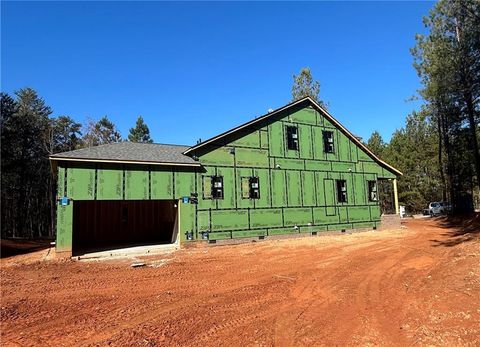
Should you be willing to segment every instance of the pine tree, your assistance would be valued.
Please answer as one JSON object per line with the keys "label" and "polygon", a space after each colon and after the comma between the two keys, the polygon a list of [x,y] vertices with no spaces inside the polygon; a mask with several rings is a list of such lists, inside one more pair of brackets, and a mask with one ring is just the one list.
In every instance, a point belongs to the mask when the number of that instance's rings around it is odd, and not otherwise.
{"label": "pine tree", "polygon": [[417,35],[415,48],[411,49],[415,59],[415,67],[421,80],[423,87],[419,92],[426,102],[438,134],[440,166],[442,172],[445,176],[444,183],[448,188],[449,195],[455,209],[461,212],[465,203],[474,190],[471,183],[476,178],[477,191],[480,189],[480,155],[478,131],[480,95],[480,1],[440,0],[434,7],[424,22],[429,31],[428,35]]}
{"label": "pine tree", "polygon": [[84,146],[89,147],[112,143],[121,142],[122,140],[121,136],[114,123],[109,120],[107,116],[103,116],[100,120],[96,122],[90,119],[85,127],[86,129],[85,134],[82,140]]}
{"label": "pine tree", "polygon": [[299,75],[293,75],[294,82],[292,88],[292,101],[298,100],[307,96],[311,97],[313,99],[321,106],[326,109],[327,107],[326,103],[322,101],[319,97],[320,89],[320,84],[318,81],[314,81],[311,73],[310,68],[306,67],[302,68]]}
{"label": "pine tree", "polygon": [[81,147],[81,124],[74,121],[71,117],[67,116],[60,116],[51,120],[51,153],[56,153],[74,150]]}
{"label": "pine tree", "polygon": [[384,151],[386,147],[386,145],[382,137],[378,131],[374,131],[368,140],[366,146],[377,156],[382,157]]}
{"label": "pine tree", "polygon": [[136,125],[134,128],[130,128],[128,138],[128,140],[132,142],[147,143],[152,143],[153,141],[150,136],[150,132],[148,127],[144,122],[143,117],[139,116],[136,121]]}
{"label": "pine tree", "polygon": [[48,159],[47,143],[48,139],[49,117],[52,111],[32,88],[24,88],[15,93],[16,99],[14,105],[9,97],[2,95],[2,217],[2,234],[12,236],[28,236],[32,237],[50,234],[52,222],[51,217],[51,189],[52,185],[51,170]]}

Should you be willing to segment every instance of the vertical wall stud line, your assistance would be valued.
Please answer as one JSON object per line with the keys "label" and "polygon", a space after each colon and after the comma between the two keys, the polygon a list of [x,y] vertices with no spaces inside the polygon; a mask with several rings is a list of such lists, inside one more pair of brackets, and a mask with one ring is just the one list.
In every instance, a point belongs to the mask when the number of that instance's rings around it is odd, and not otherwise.
{"label": "vertical wall stud line", "polygon": [[[274,208],[273,207],[273,194],[272,187],[273,183],[272,178],[272,173],[271,160],[269,160],[273,157],[271,155],[270,136],[270,126],[267,126],[267,142],[268,150],[269,156],[268,154],[269,169],[269,173],[270,183],[269,187],[270,195],[270,207]],[[275,158],[273,159],[274,163],[274,169],[275,167]]]}
{"label": "vertical wall stud line", "polygon": [[195,180],[194,185],[195,192],[197,195],[197,204],[195,204],[194,209],[195,219],[194,217],[195,239],[199,240],[198,239],[198,202],[199,198],[198,189],[198,172],[196,171],[195,170],[194,175]]}
{"label": "vertical wall stud line", "polygon": [[150,201],[152,197],[151,196],[151,165],[148,165],[148,198]]}
{"label": "vertical wall stud line", "polygon": [[297,151],[296,149],[297,158],[299,158],[301,157],[300,152],[301,143],[300,142],[300,138],[301,130],[298,124],[299,123],[294,123],[295,127],[296,125],[297,133]]}
{"label": "vertical wall stud line", "polygon": [[95,163],[94,168],[95,166],[94,181],[94,200],[97,200],[97,193],[98,185],[97,181],[98,177],[98,163]]}
{"label": "vertical wall stud line", "polygon": [[209,208],[209,231],[212,232],[212,210],[213,209]]}
{"label": "vertical wall stud line", "polygon": [[311,147],[311,158],[314,159],[316,158],[315,153],[315,145],[314,130],[313,132],[314,127],[312,126],[310,127],[311,137],[311,143],[310,141]]}
{"label": "vertical wall stud line", "polygon": [[233,170],[234,180],[234,195],[235,193],[234,200],[235,207],[237,210],[238,206],[238,197],[237,178],[237,173],[236,154],[236,149],[234,146],[233,160],[234,166]]}
{"label": "vertical wall stud line", "polygon": [[304,188],[303,181],[302,177],[303,173],[302,171],[299,171],[300,177],[300,194],[301,206],[304,207]]}
{"label": "vertical wall stud line", "polygon": [[174,168],[172,168],[172,195],[173,193],[172,199],[175,200],[176,194],[175,185],[176,187],[175,181],[175,177],[176,169]]}
{"label": "vertical wall stud line", "polygon": [[289,181],[288,179],[287,170],[283,170],[285,183],[284,186],[285,189],[286,205],[289,206],[289,201],[288,197],[289,193],[288,185]]}
{"label": "vertical wall stud line", "polygon": [[351,174],[350,177],[352,185],[352,193],[353,201],[353,205],[356,205],[357,199],[356,200],[355,187],[355,177],[353,173],[354,172],[349,173]]}
{"label": "vertical wall stud line", "polygon": [[125,164],[122,164],[122,199],[125,200],[126,196],[126,179]]}
{"label": "vertical wall stud line", "polygon": [[68,179],[68,163],[65,163],[64,174],[64,189],[63,196],[66,197],[67,195],[68,189],[67,191]]}

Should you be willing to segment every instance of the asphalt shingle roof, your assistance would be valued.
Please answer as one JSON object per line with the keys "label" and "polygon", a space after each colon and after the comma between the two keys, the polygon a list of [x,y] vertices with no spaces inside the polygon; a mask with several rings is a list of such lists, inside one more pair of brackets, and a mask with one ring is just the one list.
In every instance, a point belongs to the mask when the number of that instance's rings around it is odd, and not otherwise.
{"label": "asphalt shingle roof", "polygon": [[199,162],[194,160],[190,157],[181,153],[187,150],[190,146],[162,144],[136,143],[130,142],[121,142],[86,148],[54,154],[49,157],[53,160],[70,159],[101,161],[114,161],[137,162],[160,163],[168,163],[180,165],[190,165],[199,166]]}

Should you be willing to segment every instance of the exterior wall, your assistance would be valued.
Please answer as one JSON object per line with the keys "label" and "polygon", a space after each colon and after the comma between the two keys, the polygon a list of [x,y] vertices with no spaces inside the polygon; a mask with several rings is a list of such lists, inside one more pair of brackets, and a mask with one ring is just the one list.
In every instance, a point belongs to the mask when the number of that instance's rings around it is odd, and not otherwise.
{"label": "exterior wall", "polygon": [[[393,174],[381,167],[347,137],[314,109],[306,107],[289,108],[274,119],[269,119],[251,129],[239,131],[193,153],[203,165],[201,169],[139,165],[69,163],[58,162],[58,196],[72,199],[70,205],[57,207],[57,252],[72,251],[72,217],[75,200],[113,200],[180,199],[194,192],[198,192],[198,205],[179,203],[180,229],[181,240],[185,240],[185,233],[192,230],[195,239],[202,239],[207,233],[210,240],[335,230],[377,227],[380,222],[380,204],[368,200],[368,181],[380,178],[395,178]],[[242,178],[257,176],[260,182],[260,198],[254,200],[242,197]],[[224,198],[215,200],[208,197],[210,178],[214,175],[223,176]],[[299,150],[287,150],[285,125],[298,126]],[[334,154],[325,153],[323,148],[322,129],[334,132]],[[336,179],[347,180],[347,203],[337,202]]]}
{"label": "exterior wall", "polygon": [[[64,196],[71,199],[69,205],[63,206],[57,204],[57,233],[56,248],[57,252],[71,253],[72,247],[72,233],[73,207],[78,200],[178,200],[184,196],[190,196],[190,193],[195,191],[195,175],[193,170],[188,168],[139,165],[105,164],[94,164],[71,162],[59,162],[57,174],[58,189],[57,194],[59,198]],[[181,240],[185,239],[185,231],[194,229],[194,206],[189,204],[178,203],[178,214],[181,220],[180,229]]]}
{"label": "exterior wall", "polygon": [[[241,131],[195,152],[206,171],[196,174],[199,200],[196,210],[196,233],[197,237],[208,231],[211,240],[333,230],[377,227],[380,223],[380,210],[378,202],[370,202],[368,198],[368,181],[383,178],[395,178],[393,174],[381,167],[343,133],[311,107],[289,109],[274,120],[269,120],[253,129]],[[260,182],[260,199],[246,199],[242,197],[242,177],[257,176]],[[216,200],[207,197],[209,189],[208,181],[213,174],[223,176],[224,198]],[[286,125],[298,126],[299,150],[288,150],[286,143]],[[334,153],[324,153],[322,130],[332,131],[334,135]],[[336,179],[347,180],[347,203],[337,202]]]}

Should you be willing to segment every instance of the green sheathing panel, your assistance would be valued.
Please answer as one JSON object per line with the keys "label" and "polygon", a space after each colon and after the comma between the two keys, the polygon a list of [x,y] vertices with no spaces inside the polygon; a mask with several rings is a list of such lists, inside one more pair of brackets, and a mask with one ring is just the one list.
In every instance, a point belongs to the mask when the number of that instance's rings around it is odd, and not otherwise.
{"label": "green sheathing panel", "polygon": [[253,200],[255,208],[265,208],[271,206],[270,185],[270,173],[268,169],[254,169],[254,176],[259,177],[260,191],[260,198]]}
{"label": "green sheathing panel", "polygon": [[322,131],[326,129],[319,127],[312,127],[313,157],[318,160],[326,160],[326,154],[324,153],[323,138]]}
{"label": "green sheathing panel", "polygon": [[316,204],[316,197],[317,197],[315,181],[315,172],[309,171],[305,171],[301,172],[301,178],[303,190],[302,199],[303,197],[303,206],[315,206]]}
{"label": "green sheathing panel", "polygon": [[204,166],[203,171],[196,174],[197,180],[197,187],[196,191],[198,194],[198,204],[197,209],[210,209],[216,207],[216,201],[211,199],[211,177],[216,175],[216,168],[209,166]]}
{"label": "green sheathing panel", "polygon": [[211,217],[212,231],[234,230],[247,229],[250,227],[248,222],[249,218],[248,214],[248,210],[237,210],[234,214],[229,210],[221,211],[223,210],[216,210],[211,212]]}
{"label": "green sheathing panel", "polygon": [[314,125],[316,125],[318,121],[319,116],[317,111],[312,108],[302,108],[302,109],[295,111],[292,112],[288,117],[290,121],[298,123],[304,123]]}
{"label": "green sheathing panel", "polygon": [[378,175],[381,178],[392,179],[396,178],[396,175],[395,175],[386,169],[384,168],[382,168],[382,173]]}
{"label": "green sheathing panel", "polygon": [[173,174],[172,170],[155,168],[152,168],[150,173],[151,185],[151,199],[174,199],[173,192]]}
{"label": "green sheathing panel", "polygon": [[346,230],[351,229],[353,228],[353,224],[349,223],[345,223],[341,224],[334,224],[328,225],[328,230],[331,231]]}
{"label": "green sheathing panel", "polygon": [[65,173],[66,169],[63,167],[59,166],[57,169],[57,196],[59,197],[63,197],[65,194]]}
{"label": "green sheathing panel", "polygon": [[285,226],[306,225],[313,222],[312,208],[286,208],[284,211],[284,222]]}
{"label": "green sheathing panel", "polygon": [[231,239],[232,237],[232,232],[228,231],[230,232],[220,232],[210,233],[208,239],[210,240],[214,240]]}
{"label": "green sheathing panel", "polygon": [[259,149],[235,148],[235,156],[236,166],[243,167],[264,167],[269,168],[269,163],[268,152],[267,150]]}
{"label": "green sheathing panel", "polygon": [[69,167],[67,170],[67,196],[76,200],[93,200],[95,196],[95,165],[86,165],[82,167]]}
{"label": "green sheathing panel", "polygon": [[260,131],[254,131],[250,133],[246,132],[245,132],[238,134],[241,137],[229,143],[231,144],[229,145],[236,146],[255,148],[260,148]]}
{"label": "green sheathing panel", "polygon": [[56,227],[57,231],[56,236],[56,249],[59,253],[65,251],[70,252],[72,249],[72,229],[73,207],[73,202],[69,205],[63,206],[57,205],[57,222]]}
{"label": "green sheathing panel", "polygon": [[179,169],[175,169],[174,174],[174,179],[175,185],[174,190],[175,194],[175,198],[178,199],[182,197],[189,197],[192,192],[195,192],[195,173],[191,171],[186,171]]}
{"label": "green sheathing panel", "polygon": [[369,207],[370,209],[371,220],[378,221],[380,220],[381,214],[380,208],[377,204],[377,206],[371,206]]}
{"label": "green sheathing panel", "polygon": [[267,230],[265,229],[254,229],[256,230],[240,231],[233,231],[232,234],[232,238],[240,238],[251,237],[266,236],[267,234]]}
{"label": "green sheathing panel", "polygon": [[198,211],[197,216],[197,228],[199,232],[210,230],[210,210],[206,210],[204,211]]}
{"label": "green sheathing panel", "polygon": [[310,126],[305,125],[301,124],[302,125],[298,125],[299,129],[299,140],[300,154],[300,158],[309,159],[313,159],[313,150],[312,131],[312,127]]}
{"label": "green sheathing panel", "polygon": [[291,227],[287,227],[289,228],[270,228],[266,231],[268,231],[268,235],[273,235],[290,234],[298,234],[299,232],[299,230],[295,228]]}
{"label": "green sheathing panel", "polygon": [[316,207],[318,208],[313,208],[313,211],[314,225],[319,225],[332,224],[339,223],[339,218],[336,212],[336,208],[333,208],[333,209],[333,213],[328,213],[332,211],[327,210],[327,208],[323,207]]}
{"label": "green sheathing panel", "polygon": [[[254,208],[254,200],[247,197],[249,189],[248,183],[248,179],[254,175],[253,169],[247,168],[239,168],[235,170],[236,174],[236,203],[236,207],[241,208]],[[263,183],[260,180],[260,186],[262,187]],[[261,196],[262,198],[262,193]]]}
{"label": "green sheathing panel", "polygon": [[204,153],[199,154],[201,161],[202,165],[213,165],[234,166],[234,157],[231,153],[231,148],[223,147],[219,147],[221,148],[211,146],[206,148]]}
{"label": "green sheathing panel", "polygon": [[99,165],[97,172],[97,200],[119,200],[123,199],[123,185],[124,171],[122,165]]}
{"label": "green sheathing panel", "polygon": [[179,232],[180,240],[183,241],[186,239],[186,232],[195,231],[195,209],[194,205],[186,203],[181,203],[181,201],[178,205],[179,210],[178,213],[180,217],[179,222]]}
{"label": "green sheathing panel", "polygon": [[270,156],[284,157],[284,126],[282,122],[278,121],[269,125],[269,152]]}
{"label": "green sheathing panel", "polygon": [[125,200],[145,200],[149,199],[149,172],[147,166],[137,165],[130,165],[125,167]]}
{"label": "green sheathing panel", "polygon": [[275,166],[279,165],[279,168],[284,169],[290,169],[303,170],[305,167],[305,161],[301,159],[291,159],[275,158]]}
{"label": "green sheathing panel", "polygon": [[362,207],[353,206],[348,208],[348,217],[349,217],[348,221],[353,222],[359,222],[370,221],[371,219],[369,211],[370,210],[363,207]]}
{"label": "green sheathing panel", "polygon": [[286,179],[287,195],[288,201],[288,206],[302,206],[302,183],[300,177],[300,171],[288,170],[285,171]]}
{"label": "green sheathing panel", "polygon": [[235,208],[235,185],[234,168],[227,168],[221,167],[217,169],[217,175],[221,176],[223,177],[224,195],[224,199],[217,199],[218,205],[218,209],[228,209]]}
{"label": "green sheathing panel", "polygon": [[260,132],[261,148],[264,149],[269,149],[268,133],[268,129],[267,131],[262,131]]}
{"label": "green sheathing panel", "polygon": [[281,170],[271,170],[271,180],[272,202],[272,207],[283,207],[287,205],[287,196],[286,191],[287,189],[285,175],[285,171]]}
{"label": "green sheathing panel", "polygon": [[267,227],[281,226],[283,225],[282,218],[282,209],[260,209],[256,210],[250,210],[250,219],[251,227],[255,228],[262,227]]}
{"label": "green sheathing panel", "polygon": [[338,151],[338,159],[341,161],[351,161],[350,141],[342,132],[338,131],[337,130],[338,145],[337,143]]}
{"label": "green sheathing panel", "polygon": [[349,140],[350,146],[350,158],[351,162],[355,163],[358,162],[358,151],[360,150],[357,146],[357,145],[352,142],[354,141]]}
{"label": "green sheathing panel", "polygon": [[363,169],[365,173],[374,173],[378,175],[381,175],[382,173],[382,169],[377,163],[373,162],[364,162],[363,165]]}
{"label": "green sheathing panel", "polygon": [[354,188],[353,203],[359,205],[363,205],[367,204],[367,194],[366,192],[367,180],[364,174],[362,174],[354,173],[353,176]]}

